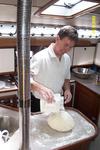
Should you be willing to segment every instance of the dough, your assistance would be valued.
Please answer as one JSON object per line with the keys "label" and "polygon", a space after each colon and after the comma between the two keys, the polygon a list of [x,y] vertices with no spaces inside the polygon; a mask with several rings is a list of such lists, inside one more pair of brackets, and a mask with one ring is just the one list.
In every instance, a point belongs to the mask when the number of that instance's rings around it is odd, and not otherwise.
{"label": "dough", "polygon": [[73,128],[75,125],[73,118],[65,111],[59,111],[61,112],[57,112],[50,114],[47,121],[49,126],[53,129],[61,132],[69,131],[69,130],[73,129]]}

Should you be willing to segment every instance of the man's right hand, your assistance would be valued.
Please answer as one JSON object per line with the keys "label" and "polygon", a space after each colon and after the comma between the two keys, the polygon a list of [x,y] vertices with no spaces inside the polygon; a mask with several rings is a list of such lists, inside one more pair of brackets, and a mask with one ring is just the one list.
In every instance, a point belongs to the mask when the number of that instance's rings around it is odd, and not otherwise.
{"label": "man's right hand", "polygon": [[52,90],[47,88],[43,86],[42,86],[39,91],[40,96],[49,103],[55,102],[54,101],[54,94]]}
{"label": "man's right hand", "polygon": [[31,90],[33,91],[37,91],[39,94],[41,98],[42,98],[49,103],[55,102],[54,101],[54,94],[52,90],[35,81],[33,80],[31,80]]}

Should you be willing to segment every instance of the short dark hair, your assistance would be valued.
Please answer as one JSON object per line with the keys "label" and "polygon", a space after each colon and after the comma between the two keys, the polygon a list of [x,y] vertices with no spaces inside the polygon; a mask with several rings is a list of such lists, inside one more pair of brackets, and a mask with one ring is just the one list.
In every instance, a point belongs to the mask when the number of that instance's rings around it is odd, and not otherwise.
{"label": "short dark hair", "polygon": [[61,40],[62,39],[66,37],[70,38],[72,40],[77,41],[78,39],[78,35],[77,31],[74,27],[70,26],[66,26],[62,27],[58,33],[58,34]]}

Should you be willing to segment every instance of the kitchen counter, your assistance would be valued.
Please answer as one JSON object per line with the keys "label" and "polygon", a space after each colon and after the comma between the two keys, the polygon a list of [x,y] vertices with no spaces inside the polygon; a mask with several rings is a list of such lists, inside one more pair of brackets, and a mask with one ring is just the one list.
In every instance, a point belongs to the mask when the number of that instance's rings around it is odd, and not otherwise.
{"label": "kitchen counter", "polygon": [[91,90],[93,92],[99,95],[100,95],[100,85],[96,85],[96,74],[92,75],[90,78],[86,79],[83,79],[76,77],[72,72],[71,76],[71,80],[74,80],[80,83],[84,86]]}
{"label": "kitchen counter", "polygon": [[[30,117],[30,124],[31,122],[30,128],[31,126],[30,139],[31,139],[30,146],[31,147],[37,150],[48,150],[48,149],[52,150],[56,149],[54,150],[87,150],[88,147],[91,142],[91,140],[95,138],[97,135],[97,127],[81,113],[75,109],[74,108],[70,108],[66,110],[74,119],[75,123],[75,127],[71,131],[67,132],[58,132],[52,129],[48,126],[47,121],[48,115],[44,114],[35,114]],[[21,138],[19,130],[17,130],[18,126],[18,113],[16,111],[10,110],[6,108],[2,108],[2,106],[0,106],[0,113],[3,119],[4,117],[4,120],[6,115],[7,120],[9,123],[13,123],[14,126],[15,125],[15,132],[14,131],[7,143],[5,143],[4,148],[3,148],[12,150],[14,149],[18,150],[19,148],[20,136]],[[8,128],[10,127],[9,124],[6,124],[7,129]],[[12,120],[10,119],[11,117],[12,119]],[[16,122],[17,126],[15,124]],[[82,124],[81,126],[79,125]],[[8,119],[7,117],[8,115]],[[14,117],[15,116],[17,117]],[[5,122],[4,123],[5,125]]]}

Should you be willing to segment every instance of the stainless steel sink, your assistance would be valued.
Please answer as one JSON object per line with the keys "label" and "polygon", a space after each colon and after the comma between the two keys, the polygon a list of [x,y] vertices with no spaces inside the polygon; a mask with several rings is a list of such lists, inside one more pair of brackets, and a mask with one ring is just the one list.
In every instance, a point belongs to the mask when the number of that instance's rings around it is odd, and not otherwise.
{"label": "stainless steel sink", "polygon": [[18,129],[19,125],[18,116],[18,112],[8,109],[0,107],[0,131],[7,130],[9,131],[10,136]]}
{"label": "stainless steel sink", "polygon": [[72,71],[74,74],[76,76],[80,78],[87,79],[88,78],[96,72],[94,71],[89,68],[80,67],[76,67],[72,69]]}
{"label": "stainless steel sink", "polygon": [[9,131],[10,135],[14,133],[18,128],[18,124],[19,124],[17,119],[9,116],[0,116],[0,131],[7,130]]}

